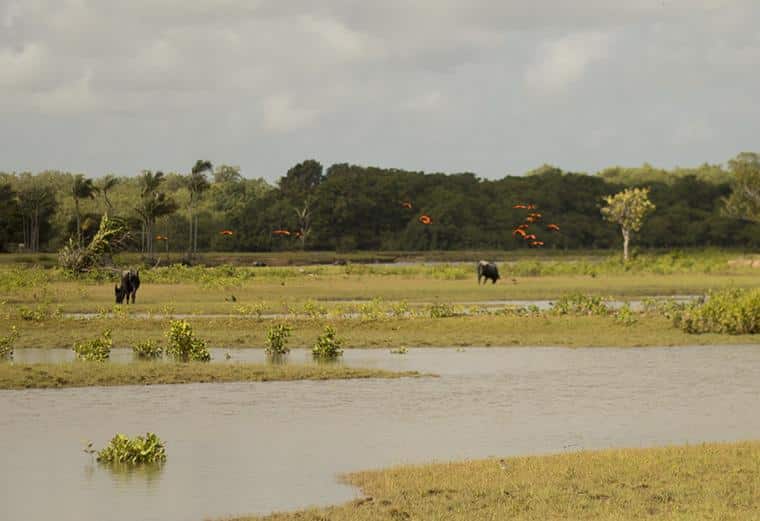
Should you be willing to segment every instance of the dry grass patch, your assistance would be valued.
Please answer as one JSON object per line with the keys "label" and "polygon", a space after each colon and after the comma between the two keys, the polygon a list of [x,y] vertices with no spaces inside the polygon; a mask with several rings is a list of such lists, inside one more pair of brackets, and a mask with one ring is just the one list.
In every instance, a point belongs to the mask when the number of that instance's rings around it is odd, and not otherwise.
{"label": "dry grass patch", "polygon": [[526,457],[404,467],[349,475],[345,480],[361,488],[365,498],[340,506],[260,517],[246,517],[238,520],[299,521],[428,520],[616,520],[741,520],[760,519],[760,442],[732,443],[650,449],[627,449],[533,457]]}

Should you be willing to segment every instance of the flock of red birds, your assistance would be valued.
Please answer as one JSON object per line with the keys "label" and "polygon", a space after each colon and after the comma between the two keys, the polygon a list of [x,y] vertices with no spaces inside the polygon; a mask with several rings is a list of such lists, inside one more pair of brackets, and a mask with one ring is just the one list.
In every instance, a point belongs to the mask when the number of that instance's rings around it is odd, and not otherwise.
{"label": "flock of red birds", "polygon": [[[531,232],[531,226],[539,226],[543,219],[543,215],[536,211],[536,205],[532,204],[517,204],[512,207],[515,209],[529,210],[522,223],[516,226],[513,231],[513,236],[522,238],[528,243],[529,247],[540,247],[545,244],[536,234]],[[559,232],[560,228],[557,224],[550,223],[545,226],[545,230],[552,232]]]}
{"label": "flock of red birds", "polygon": [[[523,222],[513,229],[513,235],[523,239],[527,242],[529,247],[542,247],[544,243],[535,233],[531,232],[531,226],[538,226],[541,222],[543,218],[541,213],[534,211],[538,207],[532,204],[517,204],[512,207],[516,209],[529,210]],[[271,231],[274,236],[285,237],[302,238],[302,231],[292,231],[285,229],[278,229]],[[429,215],[423,213],[418,218],[418,222],[424,225],[430,225],[434,222]],[[560,232],[560,227],[556,224],[550,223],[545,226],[546,230],[552,232]],[[223,236],[233,236],[234,232],[230,229],[220,230],[219,234]],[[410,201],[406,200],[400,204],[405,209],[412,210],[413,206]],[[157,235],[155,240],[168,240],[167,236]]]}

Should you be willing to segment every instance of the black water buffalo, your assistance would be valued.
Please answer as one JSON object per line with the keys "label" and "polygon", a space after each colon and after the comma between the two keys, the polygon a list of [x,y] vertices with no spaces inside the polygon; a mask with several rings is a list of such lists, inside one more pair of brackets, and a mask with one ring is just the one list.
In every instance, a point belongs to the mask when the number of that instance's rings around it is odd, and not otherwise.
{"label": "black water buffalo", "polygon": [[129,304],[129,298],[131,294],[132,303],[135,303],[136,292],[140,285],[139,270],[126,270],[122,272],[121,281],[121,286],[115,286],[115,295],[117,304],[121,304],[126,296],[126,303]]}
{"label": "black water buffalo", "polygon": [[478,262],[477,268],[478,280],[478,284],[480,285],[482,277],[484,285],[488,279],[491,279],[494,285],[500,277],[497,265],[495,263],[482,260]]}

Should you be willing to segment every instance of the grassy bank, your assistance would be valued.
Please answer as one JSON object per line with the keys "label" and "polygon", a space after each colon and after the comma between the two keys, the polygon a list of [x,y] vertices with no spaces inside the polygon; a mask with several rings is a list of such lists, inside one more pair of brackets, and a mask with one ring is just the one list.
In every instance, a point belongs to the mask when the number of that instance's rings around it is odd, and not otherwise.
{"label": "grassy bank", "polygon": [[345,480],[361,488],[365,498],[341,506],[260,517],[248,517],[237,520],[302,521],[329,520],[333,521],[392,520],[537,520],[561,519],[584,520],[744,520],[760,518],[760,442],[732,443],[650,449],[627,449],[533,457],[527,457],[405,467],[349,475]]}
{"label": "grassy bank", "polygon": [[[692,335],[675,328],[669,320],[660,316],[640,315],[632,325],[625,325],[608,316],[466,316],[442,318],[390,318],[373,321],[362,321],[358,319],[316,320],[292,320],[293,332],[288,347],[311,347],[326,323],[333,325],[349,347],[362,348],[412,346],[516,346],[621,347],[735,344],[756,344],[756,335],[705,334]],[[20,334],[15,347],[71,348],[74,342],[96,336],[102,329],[111,329],[115,347],[130,347],[138,341],[162,339],[167,326],[165,320],[145,319],[74,319],[62,318],[35,322],[19,320],[0,320],[0,332],[8,330],[15,324]],[[264,347],[267,330],[273,322],[246,318],[190,319],[195,334],[209,341],[209,347]]]}
{"label": "grassy bank", "polygon": [[392,378],[419,375],[415,372],[405,372],[401,373],[372,369],[349,368],[338,365],[309,365],[231,364],[138,362],[126,364],[74,362],[59,364],[0,364],[0,389],[57,388],[72,387],[204,383],[264,381],[313,380],[373,378]]}

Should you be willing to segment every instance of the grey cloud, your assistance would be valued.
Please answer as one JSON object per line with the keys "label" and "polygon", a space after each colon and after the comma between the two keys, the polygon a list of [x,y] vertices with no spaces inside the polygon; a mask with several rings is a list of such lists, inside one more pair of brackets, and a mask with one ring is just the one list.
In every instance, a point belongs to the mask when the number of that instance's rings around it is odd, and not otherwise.
{"label": "grey cloud", "polygon": [[760,6],[749,0],[534,1],[434,0],[371,2],[352,1],[134,0],[129,2],[72,0],[0,0],[0,100],[3,170],[55,167],[99,173],[111,170],[127,174],[143,168],[186,169],[198,156],[242,165],[245,172],[273,179],[304,157],[434,170],[471,170],[489,177],[521,172],[548,160],[572,170],[591,170],[618,163],[658,162],[667,165],[722,161],[752,144],[751,138],[758,113],[753,94],[760,86],[760,37],[754,29],[760,19]]}

